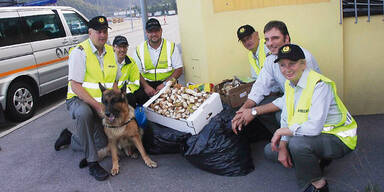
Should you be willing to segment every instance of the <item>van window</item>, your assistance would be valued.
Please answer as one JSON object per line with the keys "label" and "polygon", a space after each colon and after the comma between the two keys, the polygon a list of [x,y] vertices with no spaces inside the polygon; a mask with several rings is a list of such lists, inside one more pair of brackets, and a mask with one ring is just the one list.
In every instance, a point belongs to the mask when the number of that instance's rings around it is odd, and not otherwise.
{"label": "van window", "polygon": [[77,35],[88,34],[88,30],[87,23],[81,16],[74,12],[73,12],[68,11],[63,13],[65,19],[72,34],[73,35]]}
{"label": "van window", "polygon": [[28,42],[28,35],[22,32],[21,27],[22,26],[19,17],[15,17],[13,18],[4,18],[0,19],[0,47],[2,46],[6,46],[16,44]]}
{"label": "van window", "polygon": [[57,38],[64,37],[65,37],[65,32],[58,15],[54,14],[49,14],[47,15],[25,16],[25,20],[30,29],[32,41],[44,40]]}

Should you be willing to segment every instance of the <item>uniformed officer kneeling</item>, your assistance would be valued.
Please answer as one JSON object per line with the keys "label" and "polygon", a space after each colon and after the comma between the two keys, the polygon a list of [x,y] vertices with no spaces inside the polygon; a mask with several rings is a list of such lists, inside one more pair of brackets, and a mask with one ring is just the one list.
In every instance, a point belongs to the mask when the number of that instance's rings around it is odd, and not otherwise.
{"label": "uniformed officer kneeling", "polygon": [[[99,181],[107,179],[109,173],[101,167],[97,161],[98,159],[97,150],[107,145],[107,139],[104,132],[100,116],[102,109],[101,98],[102,94],[97,83],[101,82],[108,88],[112,88],[114,82],[119,80],[117,74],[119,69],[116,60],[112,46],[106,44],[108,37],[108,24],[107,19],[103,16],[98,16],[91,19],[88,24],[89,30],[89,38],[77,45],[70,53],[68,63],[69,67],[68,80],[69,80],[66,104],[71,117],[75,120],[75,134],[73,134],[66,129],[62,131],[55,144],[55,149],[60,150],[63,146],[70,145],[73,150],[82,152],[84,159],[80,162],[87,162],[89,166],[89,174]],[[81,168],[84,163],[80,163]]]}
{"label": "uniformed officer kneeling", "polygon": [[357,140],[356,129],[357,131],[357,124],[337,95],[335,83],[326,77],[312,70],[306,68],[306,62],[304,54],[299,46],[291,44],[287,44],[279,49],[278,56],[276,60],[282,73],[287,80],[285,84],[284,104],[281,117],[281,128],[275,132],[270,144],[266,145],[264,150],[266,158],[273,161],[279,162],[288,168],[293,167],[295,168],[298,184],[301,190],[307,192],[328,192],[328,185],[322,174],[322,171],[326,162],[330,163],[330,160],[340,158],[351,151],[355,149]]}

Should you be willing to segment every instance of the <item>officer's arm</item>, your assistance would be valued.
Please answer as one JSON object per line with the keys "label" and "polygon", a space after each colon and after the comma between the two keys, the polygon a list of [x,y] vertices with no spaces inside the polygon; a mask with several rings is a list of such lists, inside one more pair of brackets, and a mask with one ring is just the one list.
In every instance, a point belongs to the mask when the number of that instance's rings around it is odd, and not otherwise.
{"label": "officer's arm", "polygon": [[254,107],[255,105],[256,107],[256,104],[253,100],[249,99],[246,100],[246,101],[239,110],[239,111],[242,110]]}
{"label": "officer's arm", "polygon": [[152,88],[142,76],[140,73],[140,83],[143,87],[144,88],[144,92],[149,96],[152,96],[156,94],[156,90]]}
{"label": "officer's arm", "polygon": [[279,107],[272,103],[267,103],[269,104],[260,105],[255,108],[256,110],[258,115],[259,115],[275,112],[279,111],[280,109]]}
{"label": "officer's arm", "polygon": [[168,81],[172,79],[172,78],[177,79],[180,77],[183,72],[183,67],[181,67],[179,68],[174,70],[174,72],[170,75],[172,76],[170,76],[165,80]]}
{"label": "officer's arm", "polygon": [[81,83],[71,80],[70,79],[71,87],[73,91],[81,100],[90,105],[93,109],[99,113],[101,112],[102,108],[100,103],[98,102],[92,97],[89,94],[82,86],[82,83]]}
{"label": "officer's arm", "polygon": [[140,73],[140,83],[143,87],[144,88],[150,87],[150,86],[147,82]]}

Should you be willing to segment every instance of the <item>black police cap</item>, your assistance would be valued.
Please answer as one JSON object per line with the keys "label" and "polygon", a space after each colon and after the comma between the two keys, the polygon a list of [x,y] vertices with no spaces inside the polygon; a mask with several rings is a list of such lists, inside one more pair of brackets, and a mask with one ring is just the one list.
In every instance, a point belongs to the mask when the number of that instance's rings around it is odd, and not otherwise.
{"label": "black police cap", "polygon": [[113,45],[115,46],[116,45],[118,46],[123,45],[127,45],[128,47],[128,42],[126,38],[126,37],[118,35],[118,36],[115,37],[113,41]]}
{"label": "black police cap", "polygon": [[297,45],[293,44],[287,44],[283,46],[279,49],[278,56],[277,54],[278,58],[273,62],[277,63],[279,60],[284,59],[288,59],[293,61],[297,61],[301,59],[305,59],[305,57],[304,53],[301,48]]}
{"label": "black police cap", "polygon": [[146,30],[150,31],[150,30],[154,29],[158,29],[161,28],[160,22],[156,19],[154,18],[149,19],[146,23],[146,27],[145,25]]}
{"label": "black police cap", "polygon": [[255,33],[255,29],[251,26],[247,24],[248,25],[244,25],[238,28],[237,33],[238,40],[240,40],[247,36],[251,35],[254,31]]}
{"label": "black police cap", "polygon": [[107,18],[104,16],[97,16],[93,18],[88,22],[88,27],[96,30],[104,29],[109,28]]}

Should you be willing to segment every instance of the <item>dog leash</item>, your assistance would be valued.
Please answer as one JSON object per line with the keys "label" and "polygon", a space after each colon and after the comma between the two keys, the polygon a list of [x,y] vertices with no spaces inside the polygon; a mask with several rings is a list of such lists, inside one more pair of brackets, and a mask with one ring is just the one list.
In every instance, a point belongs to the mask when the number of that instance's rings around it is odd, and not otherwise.
{"label": "dog leash", "polygon": [[117,128],[122,127],[128,124],[130,121],[135,120],[135,117],[128,119],[126,122],[119,126],[115,126],[106,124],[103,125],[107,128]]}

